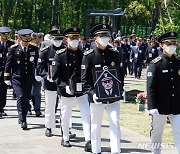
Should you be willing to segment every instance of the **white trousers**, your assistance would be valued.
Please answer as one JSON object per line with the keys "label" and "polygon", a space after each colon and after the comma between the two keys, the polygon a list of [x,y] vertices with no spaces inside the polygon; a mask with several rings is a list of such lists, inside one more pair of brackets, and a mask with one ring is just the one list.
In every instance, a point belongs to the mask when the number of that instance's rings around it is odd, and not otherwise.
{"label": "white trousers", "polygon": [[66,141],[70,140],[69,139],[69,125],[72,114],[72,109],[75,102],[76,102],[80,110],[82,121],[83,129],[86,142],[90,140],[90,109],[87,95],[82,95],[84,96],[76,97],[65,97],[61,96],[61,102],[62,100],[61,109],[61,125],[63,133],[63,139]]}
{"label": "white trousers", "polygon": [[45,127],[48,128],[55,128],[55,108],[57,95],[57,91],[55,91],[45,90]]}
{"label": "white trousers", "polygon": [[162,137],[164,129],[165,123],[166,125],[167,117],[168,117],[170,121],[174,138],[175,142],[177,148],[179,153],[180,153],[180,114],[176,115],[156,115],[152,116],[152,128],[150,133],[151,135],[151,149],[153,154],[159,154],[161,153]]}
{"label": "white trousers", "polygon": [[111,104],[97,104],[91,103],[90,107],[91,109],[91,136],[92,152],[95,153],[100,153],[101,151],[101,127],[103,114],[104,108],[106,111],[109,119],[110,133],[110,139],[111,153],[115,153],[118,154],[121,152],[120,147],[120,123],[119,125],[120,119],[120,105],[119,101]]}

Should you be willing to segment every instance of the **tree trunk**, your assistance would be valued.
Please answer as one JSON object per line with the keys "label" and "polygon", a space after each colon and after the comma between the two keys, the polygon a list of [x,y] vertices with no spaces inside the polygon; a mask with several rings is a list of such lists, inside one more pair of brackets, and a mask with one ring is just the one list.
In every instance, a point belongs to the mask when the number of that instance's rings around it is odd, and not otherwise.
{"label": "tree trunk", "polygon": [[165,9],[166,9],[169,20],[172,25],[173,23],[168,7],[167,2],[167,0],[164,0]]}
{"label": "tree trunk", "polygon": [[156,27],[157,21],[158,23],[159,13],[159,4],[157,0],[155,2],[155,4],[152,15],[152,26],[151,31],[154,31]]}
{"label": "tree trunk", "polygon": [[57,0],[53,0],[52,5],[52,13],[51,26],[58,24],[56,22],[57,17],[56,16],[56,10]]}
{"label": "tree trunk", "polygon": [[14,31],[14,29],[16,26],[16,16],[18,7],[17,9],[17,7],[19,4],[19,0],[16,0],[14,7],[14,12],[13,10],[14,13],[12,27],[12,31]]}
{"label": "tree trunk", "polygon": [[8,22],[10,9],[10,0],[7,0],[5,3],[5,7],[3,20],[3,24],[4,26],[8,26]]}
{"label": "tree trunk", "polygon": [[162,27],[163,33],[165,33],[164,21],[161,7],[161,4],[160,0],[157,0],[159,4],[159,8],[160,16]]}

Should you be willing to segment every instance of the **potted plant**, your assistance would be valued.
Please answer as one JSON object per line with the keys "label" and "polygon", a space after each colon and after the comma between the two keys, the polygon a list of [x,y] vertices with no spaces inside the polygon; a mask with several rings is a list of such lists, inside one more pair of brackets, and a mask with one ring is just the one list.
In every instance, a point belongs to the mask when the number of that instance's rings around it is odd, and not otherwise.
{"label": "potted plant", "polygon": [[146,92],[140,92],[142,93],[138,93],[135,100],[138,105],[138,110],[140,111],[144,111],[145,110],[145,106],[146,102],[147,94]]}

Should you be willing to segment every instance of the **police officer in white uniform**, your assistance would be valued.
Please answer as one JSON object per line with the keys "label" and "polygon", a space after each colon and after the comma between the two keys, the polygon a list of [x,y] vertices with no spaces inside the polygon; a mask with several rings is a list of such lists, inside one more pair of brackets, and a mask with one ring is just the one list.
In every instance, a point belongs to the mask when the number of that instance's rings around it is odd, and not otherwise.
{"label": "police officer in white uniform", "polygon": [[[85,52],[84,53],[81,69],[82,72],[81,77],[85,92],[87,92],[89,97],[91,113],[91,136],[92,152],[97,154],[101,153],[101,126],[103,114],[104,109],[105,109],[108,115],[110,123],[110,135],[111,153],[114,153],[119,154],[121,150],[120,149],[120,126],[119,122],[120,118],[119,113],[120,115],[120,105],[119,100],[117,101],[101,102],[97,102],[97,97],[95,93],[93,77],[92,73],[92,69],[96,67],[113,66],[114,66],[118,67],[120,71],[119,75],[121,79],[121,83],[123,83],[123,72],[123,68],[120,67],[122,62],[120,58],[119,51],[115,50],[115,49],[108,45],[108,43],[110,39],[110,31],[111,27],[108,25],[102,24],[94,27],[91,31],[92,35],[96,37],[95,38],[96,48],[92,50],[92,49]],[[122,84],[121,91],[122,92],[123,85],[124,84]]]}
{"label": "police officer in white uniform", "polygon": [[83,94],[81,80],[81,64],[83,55],[82,51],[78,48],[78,40],[80,33],[80,29],[76,27],[74,27],[67,29],[64,33],[64,34],[67,38],[67,48],[63,49],[57,51],[55,57],[54,56],[53,75],[53,80],[57,80],[58,89],[58,93],[61,97],[61,124],[63,135],[61,143],[62,146],[67,147],[71,147],[71,145],[69,141],[69,124],[72,112],[72,109],[75,102],[76,102],[79,107],[81,114],[84,134],[86,143],[85,146],[85,151],[91,151],[90,134],[90,112],[89,103],[86,95]]}
{"label": "police officer in white uniform", "polygon": [[172,130],[174,137],[175,143],[179,153],[180,153],[180,59],[173,54],[176,50],[176,43],[177,33],[173,32],[170,32],[163,34],[158,38],[158,42],[162,44],[163,54],[156,58],[150,63],[147,73],[147,93],[148,107],[149,111],[152,116],[152,128],[150,134],[151,144],[152,154],[161,154],[162,138],[164,128],[167,118],[169,118],[171,124]]}

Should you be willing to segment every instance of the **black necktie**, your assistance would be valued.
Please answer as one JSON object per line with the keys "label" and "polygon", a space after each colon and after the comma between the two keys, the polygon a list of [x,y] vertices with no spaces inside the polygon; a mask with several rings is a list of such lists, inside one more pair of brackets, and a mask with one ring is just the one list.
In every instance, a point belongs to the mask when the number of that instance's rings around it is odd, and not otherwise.
{"label": "black necktie", "polygon": [[27,49],[26,51],[26,47],[24,47],[24,53],[26,53]]}

